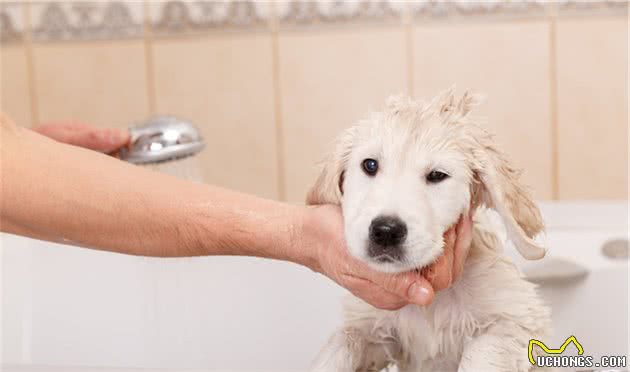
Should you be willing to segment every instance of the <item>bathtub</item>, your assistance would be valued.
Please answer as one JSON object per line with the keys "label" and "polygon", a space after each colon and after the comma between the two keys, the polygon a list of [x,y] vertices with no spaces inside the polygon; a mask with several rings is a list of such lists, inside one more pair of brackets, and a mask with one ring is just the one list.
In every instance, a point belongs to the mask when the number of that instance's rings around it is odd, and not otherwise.
{"label": "bathtub", "polygon": [[[124,371],[134,369],[229,371],[303,371],[340,321],[340,299],[346,293],[327,279],[299,266],[277,261],[234,257],[216,257],[173,259],[139,258],[65,246],[5,234],[1,236],[2,298],[2,363],[5,371]],[[628,355],[628,260],[619,244],[603,255],[602,246],[608,241],[628,238],[628,212],[626,202],[573,202],[569,203],[540,203],[548,228],[547,239],[550,250],[546,259],[540,262],[527,262],[514,256],[527,277],[540,283],[542,294],[553,310],[554,334],[546,343],[559,346],[570,334],[578,337],[588,355]]]}

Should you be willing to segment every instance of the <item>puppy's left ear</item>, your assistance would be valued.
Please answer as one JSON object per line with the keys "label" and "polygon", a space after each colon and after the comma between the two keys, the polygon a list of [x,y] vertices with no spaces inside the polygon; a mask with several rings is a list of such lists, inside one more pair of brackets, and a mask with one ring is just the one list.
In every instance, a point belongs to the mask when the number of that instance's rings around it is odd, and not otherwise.
{"label": "puppy's left ear", "polygon": [[479,147],[476,151],[475,157],[479,167],[476,171],[476,176],[480,184],[473,192],[476,203],[482,203],[496,210],[502,218],[506,228],[508,236],[523,257],[530,260],[542,259],[545,254],[545,248],[537,244],[532,238],[544,229],[542,218],[539,210],[533,201],[527,189],[521,184],[519,179],[520,173],[513,168],[502,153],[497,150],[492,142],[492,138],[486,133],[480,137]]}
{"label": "puppy's left ear", "polygon": [[330,155],[326,157],[319,175],[314,185],[312,186],[307,195],[306,203],[310,205],[325,204],[331,204],[340,205],[343,192],[344,175],[346,166],[351,149],[354,130],[350,128],[337,139],[334,150]]}

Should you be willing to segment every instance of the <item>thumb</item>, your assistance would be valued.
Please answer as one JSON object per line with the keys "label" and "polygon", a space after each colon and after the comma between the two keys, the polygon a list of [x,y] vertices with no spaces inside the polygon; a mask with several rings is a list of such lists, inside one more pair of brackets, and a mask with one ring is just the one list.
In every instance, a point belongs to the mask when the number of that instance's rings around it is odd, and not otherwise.
{"label": "thumb", "polygon": [[423,306],[429,305],[433,301],[434,291],[430,283],[418,272],[408,272],[406,273],[392,275],[382,274],[386,277],[377,279],[378,281],[385,290],[406,299],[411,303]]}

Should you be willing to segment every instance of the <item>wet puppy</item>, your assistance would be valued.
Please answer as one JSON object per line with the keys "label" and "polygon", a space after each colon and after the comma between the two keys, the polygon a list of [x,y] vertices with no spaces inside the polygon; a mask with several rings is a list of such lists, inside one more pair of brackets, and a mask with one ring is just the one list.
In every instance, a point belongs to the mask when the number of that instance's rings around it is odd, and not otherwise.
{"label": "wet puppy", "polygon": [[443,233],[472,207],[474,214],[473,241],[462,277],[448,289],[437,293],[434,302],[425,308],[409,305],[395,312],[376,309],[356,298],[349,298],[345,306],[345,324],[333,335],[316,360],[313,371],[377,371],[395,364],[401,372],[439,371],[504,372],[531,371],[527,350],[529,339],[543,336],[550,326],[550,314],[536,293],[534,285],[524,280],[512,262],[502,254],[504,242],[497,237],[498,226],[488,218],[488,208],[494,209],[501,218],[508,237],[525,259],[541,259],[546,251],[532,239],[544,228],[540,214],[527,191],[519,182],[519,175],[496,147],[491,136],[476,124],[470,113],[476,102],[475,97],[467,94],[458,99],[449,91],[428,102],[415,101],[401,97],[390,98],[384,111],[372,114],[342,134],[308,197],[309,204],[334,203],[342,206],[347,244],[351,254],[380,271],[399,272],[423,268],[434,262],[443,252]]}

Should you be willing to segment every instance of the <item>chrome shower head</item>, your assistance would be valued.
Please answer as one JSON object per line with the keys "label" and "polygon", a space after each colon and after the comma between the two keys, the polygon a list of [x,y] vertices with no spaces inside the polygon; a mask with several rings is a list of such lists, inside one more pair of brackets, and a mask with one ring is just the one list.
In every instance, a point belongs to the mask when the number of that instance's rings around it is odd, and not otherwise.
{"label": "chrome shower head", "polygon": [[140,125],[134,126],[129,129],[130,135],[130,144],[119,151],[119,155],[120,159],[136,164],[157,163],[194,155],[202,150],[206,146],[198,130],[190,122],[171,116],[158,116],[150,119]]}

